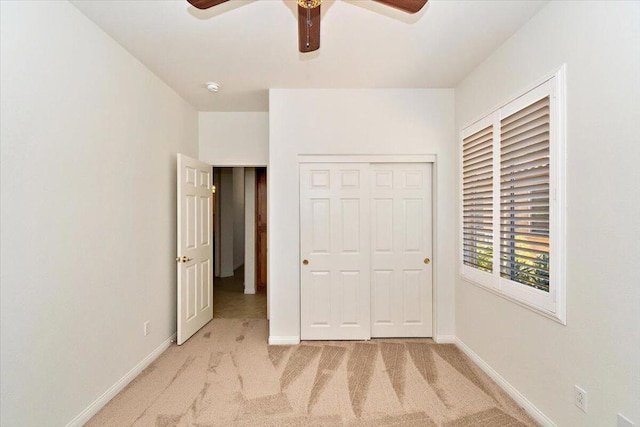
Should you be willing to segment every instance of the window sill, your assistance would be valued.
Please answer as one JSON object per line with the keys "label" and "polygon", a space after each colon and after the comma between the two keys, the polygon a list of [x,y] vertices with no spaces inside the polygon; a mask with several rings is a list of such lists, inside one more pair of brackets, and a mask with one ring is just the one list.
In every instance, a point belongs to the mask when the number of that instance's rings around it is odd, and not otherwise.
{"label": "window sill", "polygon": [[547,318],[552,320],[562,325],[566,326],[566,317],[549,311],[544,310],[503,292],[486,284],[483,284],[463,274],[460,274],[460,278],[466,283],[468,283],[480,288],[493,294],[507,300]]}

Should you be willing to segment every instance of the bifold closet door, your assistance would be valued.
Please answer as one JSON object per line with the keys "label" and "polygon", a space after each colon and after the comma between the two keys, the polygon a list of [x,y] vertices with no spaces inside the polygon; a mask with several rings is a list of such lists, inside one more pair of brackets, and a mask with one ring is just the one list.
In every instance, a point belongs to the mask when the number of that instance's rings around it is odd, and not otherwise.
{"label": "bifold closet door", "polygon": [[370,277],[369,164],[341,164],[300,164],[300,171],[301,317],[301,339],[306,340],[350,340],[369,339],[371,323],[370,312]]}
{"label": "bifold closet door", "polygon": [[372,164],[370,170],[371,222],[371,337],[432,337],[432,265],[430,261],[432,249],[432,164]]}

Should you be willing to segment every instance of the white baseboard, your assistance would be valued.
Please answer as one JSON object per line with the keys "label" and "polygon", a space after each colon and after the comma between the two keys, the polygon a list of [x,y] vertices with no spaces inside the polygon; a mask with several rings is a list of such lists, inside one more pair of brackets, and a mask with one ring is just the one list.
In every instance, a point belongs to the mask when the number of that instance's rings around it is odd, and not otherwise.
{"label": "white baseboard", "polygon": [[298,336],[269,336],[269,337],[268,341],[269,345],[295,345],[300,344],[300,337]]}
{"label": "white baseboard", "polygon": [[455,344],[456,342],[456,336],[454,335],[438,335],[433,337],[433,340],[438,344]]}
{"label": "white baseboard", "polygon": [[541,411],[513,386],[478,355],[459,339],[455,337],[455,345],[463,352],[475,363],[490,377],[533,418],[540,424],[545,427],[557,427],[556,424]]}
{"label": "white baseboard", "polygon": [[66,427],[81,427],[87,422],[114,397],[122,390],[171,345],[175,340],[177,334],[173,334],[172,336],[162,343],[114,384],[104,393],[72,420],[68,423]]}

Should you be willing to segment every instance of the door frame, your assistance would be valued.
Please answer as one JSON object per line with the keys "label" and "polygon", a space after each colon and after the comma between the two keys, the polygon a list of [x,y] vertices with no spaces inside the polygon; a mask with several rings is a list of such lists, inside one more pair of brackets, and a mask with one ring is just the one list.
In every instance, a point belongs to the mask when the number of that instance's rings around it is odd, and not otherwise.
{"label": "door frame", "polygon": [[[437,212],[437,154],[399,155],[374,154],[366,155],[322,155],[298,154],[298,172],[300,164],[317,163],[367,163],[371,164],[380,163],[424,163],[431,164],[432,202],[431,206],[432,249],[432,339],[437,342],[438,333],[437,312],[438,301],[437,297],[438,291],[438,266],[439,264],[436,249],[438,245],[437,225],[438,221]],[[299,277],[301,278],[301,268],[299,262]],[[301,298],[299,302],[300,308],[302,305]],[[298,182],[300,178],[298,175]]]}
{"label": "door frame", "polygon": [[[211,168],[230,168],[236,167],[251,168],[265,168],[267,175],[267,194],[268,196],[269,180],[269,167],[268,163],[253,163],[217,162],[205,161],[205,163],[209,164]],[[267,320],[271,319],[270,318],[271,287],[267,285]],[[269,242],[267,238],[267,272],[269,268],[269,261],[268,246]],[[268,231],[270,226],[269,221],[269,213],[267,209],[267,229]],[[214,278],[215,280],[215,273]]]}

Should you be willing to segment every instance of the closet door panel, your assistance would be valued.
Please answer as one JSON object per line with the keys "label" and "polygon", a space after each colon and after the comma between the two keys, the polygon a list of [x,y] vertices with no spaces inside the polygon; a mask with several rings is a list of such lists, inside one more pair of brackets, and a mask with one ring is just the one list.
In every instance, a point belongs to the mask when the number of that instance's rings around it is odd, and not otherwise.
{"label": "closet door panel", "polygon": [[371,169],[371,232],[373,243],[371,251],[372,289],[372,337],[430,337],[432,333],[432,265],[424,261],[431,258],[432,232],[431,206],[432,200],[431,164],[372,164]]}
{"label": "closet door panel", "polygon": [[300,164],[301,286],[301,339],[306,340],[370,339],[370,281],[369,170],[368,164]]}

